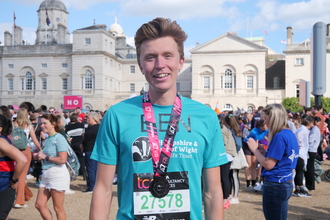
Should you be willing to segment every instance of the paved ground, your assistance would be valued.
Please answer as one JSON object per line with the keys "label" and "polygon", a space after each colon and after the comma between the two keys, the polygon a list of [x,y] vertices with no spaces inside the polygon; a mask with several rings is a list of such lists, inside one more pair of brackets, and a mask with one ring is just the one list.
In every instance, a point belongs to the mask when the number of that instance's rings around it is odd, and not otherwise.
{"label": "paved ground", "polygon": [[[312,192],[312,198],[307,198],[291,197],[289,204],[289,215],[288,219],[293,220],[321,220],[330,219],[330,182],[322,178],[322,182],[316,185],[316,191]],[[241,203],[232,205],[229,210],[225,210],[225,220],[244,220],[246,219],[253,220],[265,219],[263,217],[261,201],[262,198],[260,193],[244,191],[245,183],[243,172],[241,170],[240,177],[241,188],[239,196],[240,202]],[[85,189],[85,183],[80,176],[77,181],[71,182],[71,189],[75,191],[75,194],[65,196],[65,205],[68,220],[87,220],[89,215],[89,209],[91,198],[91,194],[84,194],[80,192]],[[27,202],[28,207],[21,209],[12,209],[8,219],[13,220],[36,220],[41,218],[38,212],[34,207],[37,190],[33,180],[28,180],[28,184],[34,194],[34,196],[31,200]],[[117,208],[117,187],[114,185],[114,201],[111,208],[112,212],[109,218],[111,220],[115,219],[115,211]],[[323,166],[324,170],[330,169],[330,162],[328,159]],[[49,206],[54,214],[50,200]]]}

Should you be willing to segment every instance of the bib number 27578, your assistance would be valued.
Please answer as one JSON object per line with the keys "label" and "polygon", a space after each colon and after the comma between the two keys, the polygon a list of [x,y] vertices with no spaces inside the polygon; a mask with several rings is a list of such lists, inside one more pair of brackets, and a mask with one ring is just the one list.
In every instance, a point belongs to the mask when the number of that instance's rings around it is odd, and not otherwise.
{"label": "bib number 27578", "polygon": [[[141,220],[176,219],[182,219],[186,220],[190,219],[190,197],[189,190],[188,179],[182,178],[182,174],[180,171],[181,175],[176,175],[172,176],[171,173],[167,175],[169,175],[170,189],[169,193],[165,196],[161,198],[157,198],[152,195],[148,189],[149,183],[152,179],[153,174],[147,175],[149,174],[134,174],[134,178],[134,182],[139,183],[138,187],[134,187],[134,191],[133,195],[134,201],[134,215],[136,220]],[[171,179],[176,177],[180,177],[176,179]]]}

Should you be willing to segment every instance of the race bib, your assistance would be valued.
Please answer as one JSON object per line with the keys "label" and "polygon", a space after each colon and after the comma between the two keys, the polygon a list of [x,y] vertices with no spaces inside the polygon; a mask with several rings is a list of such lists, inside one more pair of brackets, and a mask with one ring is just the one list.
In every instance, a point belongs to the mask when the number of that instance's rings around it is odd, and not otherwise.
{"label": "race bib", "polygon": [[190,196],[188,178],[188,172],[171,172],[167,173],[165,177],[169,184],[170,188],[169,193],[165,196],[161,198],[157,198],[152,195],[149,190],[150,184],[153,179],[154,173],[147,173],[133,174],[133,178],[134,190],[133,194],[134,202],[134,220],[164,220],[162,219],[170,220],[190,220]]}

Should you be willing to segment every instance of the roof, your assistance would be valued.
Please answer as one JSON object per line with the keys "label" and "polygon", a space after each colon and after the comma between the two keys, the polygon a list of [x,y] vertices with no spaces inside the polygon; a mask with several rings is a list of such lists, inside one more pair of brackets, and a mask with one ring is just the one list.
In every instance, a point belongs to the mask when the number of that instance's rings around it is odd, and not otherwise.
{"label": "roof", "polygon": [[45,10],[47,6],[48,11],[50,9],[56,9],[67,12],[66,6],[65,5],[62,1],[58,0],[44,0],[40,5],[39,10]]}

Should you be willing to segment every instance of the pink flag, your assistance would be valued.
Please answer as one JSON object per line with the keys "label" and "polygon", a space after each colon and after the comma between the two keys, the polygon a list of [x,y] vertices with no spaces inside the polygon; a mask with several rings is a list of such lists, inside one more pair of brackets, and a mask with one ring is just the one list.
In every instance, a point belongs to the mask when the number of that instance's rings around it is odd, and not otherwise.
{"label": "pink flag", "polygon": [[283,40],[281,40],[281,43],[286,44],[287,42]]}
{"label": "pink flag", "polygon": [[266,30],[265,29],[264,32],[267,36],[268,34]]}

